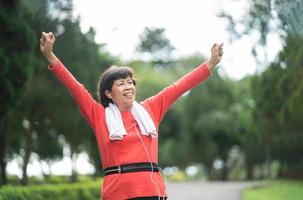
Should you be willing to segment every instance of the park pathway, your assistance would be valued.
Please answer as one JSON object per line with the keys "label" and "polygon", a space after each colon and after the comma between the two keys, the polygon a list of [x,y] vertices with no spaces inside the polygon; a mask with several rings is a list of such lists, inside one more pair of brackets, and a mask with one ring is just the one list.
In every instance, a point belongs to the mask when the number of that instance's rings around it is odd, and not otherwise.
{"label": "park pathway", "polygon": [[259,182],[209,182],[203,181],[205,182],[179,182],[181,183],[168,182],[167,187],[168,185],[168,192],[169,200],[241,200],[241,194],[243,190],[247,188],[256,186],[262,184]]}

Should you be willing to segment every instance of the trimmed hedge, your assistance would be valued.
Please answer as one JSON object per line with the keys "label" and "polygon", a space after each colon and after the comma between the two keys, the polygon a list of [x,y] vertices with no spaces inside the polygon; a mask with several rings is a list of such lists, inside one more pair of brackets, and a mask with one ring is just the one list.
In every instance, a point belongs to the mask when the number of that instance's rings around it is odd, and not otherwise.
{"label": "trimmed hedge", "polygon": [[101,184],[99,180],[94,182],[89,182],[69,184],[44,185],[23,187],[19,186],[17,187],[11,186],[7,186],[0,189],[0,200],[56,200],[54,199],[63,200],[100,200],[101,192]]}

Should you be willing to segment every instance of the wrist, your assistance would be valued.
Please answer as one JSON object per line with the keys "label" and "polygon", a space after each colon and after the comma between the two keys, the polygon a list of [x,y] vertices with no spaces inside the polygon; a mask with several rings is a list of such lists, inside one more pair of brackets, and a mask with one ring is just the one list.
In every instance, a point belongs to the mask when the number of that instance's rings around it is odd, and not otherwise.
{"label": "wrist", "polygon": [[54,56],[53,52],[51,51],[47,52],[43,52],[43,55],[46,60],[52,59]]}
{"label": "wrist", "polygon": [[47,61],[49,65],[54,66],[56,64],[57,58],[53,52],[48,52],[50,53],[44,54],[44,56]]}
{"label": "wrist", "polygon": [[212,70],[216,65],[212,62],[209,60],[206,62],[206,64],[209,70]]}

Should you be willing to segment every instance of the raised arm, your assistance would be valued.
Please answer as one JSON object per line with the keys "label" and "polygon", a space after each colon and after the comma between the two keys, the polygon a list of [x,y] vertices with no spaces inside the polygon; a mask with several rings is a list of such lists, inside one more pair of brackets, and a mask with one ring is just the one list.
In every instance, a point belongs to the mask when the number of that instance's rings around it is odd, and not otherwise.
{"label": "raised arm", "polygon": [[211,75],[211,70],[221,61],[223,53],[223,44],[214,44],[211,49],[211,54],[208,60],[204,63],[203,63],[195,69],[182,77],[169,86],[165,88],[160,92],[156,95],[149,98],[142,103],[148,108],[150,108],[149,112],[152,114],[153,118],[156,123],[160,123],[161,120],[166,112],[169,108],[181,95],[195,87],[209,76]]}
{"label": "raised arm", "polygon": [[77,81],[74,77],[68,70],[60,61],[53,52],[52,49],[55,42],[55,37],[53,33],[48,33],[42,32],[42,35],[40,39],[40,49],[42,54],[48,63],[49,64],[49,68],[57,77],[68,90],[74,99],[78,106],[80,110],[89,123],[94,130],[94,117],[95,110],[99,107],[104,108],[94,100],[90,94],[82,84]]}

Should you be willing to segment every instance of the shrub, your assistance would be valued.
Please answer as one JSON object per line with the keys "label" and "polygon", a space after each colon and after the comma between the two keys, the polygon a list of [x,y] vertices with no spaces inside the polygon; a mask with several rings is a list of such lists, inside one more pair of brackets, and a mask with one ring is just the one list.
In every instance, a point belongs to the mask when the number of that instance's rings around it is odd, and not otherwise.
{"label": "shrub", "polygon": [[3,187],[0,191],[0,200],[52,200],[56,199],[61,200],[99,200],[101,191],[100,192],[101,185],[99,180],[94,182],[77,183],[71,184],[65,184],[47,185],[31,186],[23,187],[19,186],[17,187],[9,186]]}

